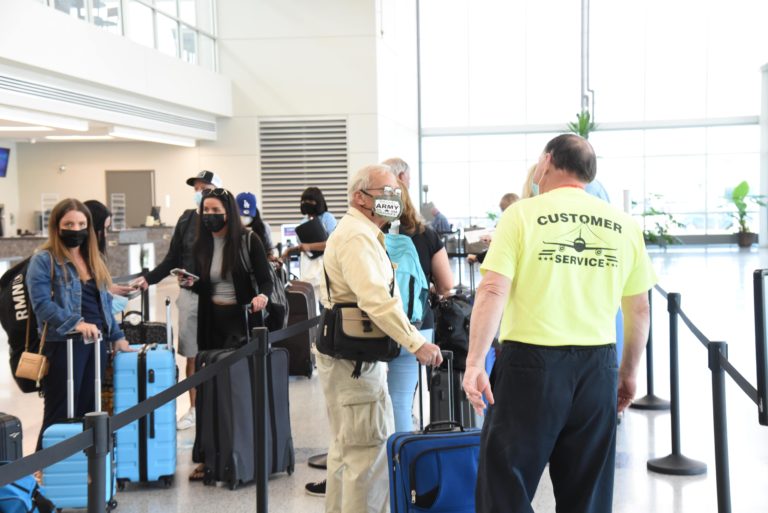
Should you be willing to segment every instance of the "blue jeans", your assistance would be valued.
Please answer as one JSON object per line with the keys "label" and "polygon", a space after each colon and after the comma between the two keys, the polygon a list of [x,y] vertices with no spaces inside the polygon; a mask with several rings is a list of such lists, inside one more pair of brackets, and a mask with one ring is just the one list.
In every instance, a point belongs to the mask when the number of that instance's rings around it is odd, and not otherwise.
{"label": "blue jeans", "polygon": [[[387,375],[388,388],[393,408],[396,432],[414,430],[412,414],[414,396],[418,380],[418,362],[415,356],[406,350],[402,350],[400,356],[388,363],[389,369]],[[431,342],[434,330],[420,330],[427,340]]]}

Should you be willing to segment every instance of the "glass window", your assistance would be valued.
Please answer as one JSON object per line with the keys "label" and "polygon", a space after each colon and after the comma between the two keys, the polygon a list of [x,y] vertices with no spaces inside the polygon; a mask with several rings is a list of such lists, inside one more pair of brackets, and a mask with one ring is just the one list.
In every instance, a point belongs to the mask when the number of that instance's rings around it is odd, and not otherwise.
{"label": "glass window", "polygon": [[197,37],[198,33],[194,30],[183,24],[181,24],[181,42],[182,60],[193,64],[197,63]]}
{"label": "glass window", "polygon": [[179,12],[179,16],[181,20],[193,26],[197,26],[197,0],[179,0],[178,6]]}
{"label": "glass window", "polygon": [[178,47],[179,26],[178,22],[168,17],[163,15],[158,12],[156,15],[157,39],[157,49],[162,52],[168,55],[178,57],[179,45]]}
{"label": "glass window", "polygon": [[91,0],[91,6],[92,20],[95,25],[115,34],[122,34],[120,6],[120,0]]}
{"label": "glass window", "polygon": [[214,40],[204,35],[200,34],[198,38],[198,64],[207,69],[212,70],[216,69],[215,45]]}
{"label": "glass window", "polygon": [[177,0],[155,0],[155,5],[157,9],[167,14],[177,17],[178,15],[177,4]]}
{"label": "glass window", "polygon": [[82,20],[85,20],[87,15],[86,6],[83,0],[54,0],[53,4],[55,9]]}
{"label": "glass window", "polygon": [[[195,19],[196,27],[202,30],[215,35],[214,18],[214,11],[215,9],[214,0],[198,0],[194,2],[195,10]],[[183,7],[187,2],[187,0],[180,0],[180,6],[182,18],[186,21],[184,10],[189,7]]]}
{"label": "glass window", "polygon": [[148,47],[155,48],[153,14],[150,8],[138,2],[131,0],[128,5],[126,29],[126,35],[133,41]]}
{"label": "glass window", "polygon": [[[764,0],[734,0],[728,3],[693,0],[630,2],[592,0],[590,20],[590,85],[595,94],[593,108],[598,129],[589,137],[598,157],[598,177],[616,206],[623,207],[625,189],[636,203],[634,215],[650,207],[670,213],[687,227],[671,229],[678,234],[730,233],[732,204],[724,196],[742,180],[747,180],[754,193],[760,189],[760,130],[758,125],[708,126],[708,119],[760,115],[761,66],[768,62],[768,32],[761,26],[768,17],[768,3]],[[461,129],[479,127],[561,125],[573,120],[580,107],[580,4],[569,0],[532,0],[472,2],[468,0],[421,0],[422,127],[458,128],[458,137],[423,137],[423,181],[431,186],[429,196],[452,219],[480,216],[509,178],[522,181],[528,165],[535,162],[552,133],[515,135],[461,136]],[[701,127],[600,131],[602,123],[651,124],[692,120]],[[757,231],[761,211],[754,207],[751,229]],[[646,218],[638,220],[652,228],[655,220]]]}

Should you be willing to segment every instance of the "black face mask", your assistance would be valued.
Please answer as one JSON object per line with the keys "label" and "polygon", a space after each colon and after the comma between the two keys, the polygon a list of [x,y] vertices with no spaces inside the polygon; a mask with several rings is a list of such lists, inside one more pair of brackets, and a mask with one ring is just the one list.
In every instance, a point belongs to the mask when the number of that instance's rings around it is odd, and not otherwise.
{"label": "black face mask", "polygon": [[69,248],[75,248],[81,246],[88,238],[88,229],[76,230],[70,230],[62,229],[60,233],[60,237],[65,246]]}
{"label": "black face mask", "polygon": [[314,216],[317,215],[317,209],[318,211],[317,205],[307,202],[301,202],[301,213],[304,215],[310,215]]}
{"label": "black face mask", "polygon": [[203,214],[202,219],[202,224],[210,231],[214,233],[219,231],[223,229],[226,225],[225,214]]}

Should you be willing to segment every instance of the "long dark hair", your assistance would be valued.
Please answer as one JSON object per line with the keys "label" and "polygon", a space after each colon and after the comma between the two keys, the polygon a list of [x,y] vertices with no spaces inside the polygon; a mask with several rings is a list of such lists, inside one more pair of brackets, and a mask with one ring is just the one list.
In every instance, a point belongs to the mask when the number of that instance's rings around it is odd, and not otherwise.
{"label": "long dark hair", "polygon": [[259,237],[267,253],[273,248],[267,248],[267,240],[268,240],[266,232],[266,226],[260,216],[259,208],[255,208],[253,217],[252,221],[249,226],[254,233]]}
{"label": "long dark hair", "polygon": [[102,203],[96,200],[89,200],[84,202],[84,205],[88,208],[91,213],[93,222],[93,226],[97,239],[98,248],[102,255],[106,257],[106,230],[105,226],[106,220],[112,216],[112,214],[108,207]]}
{"label": "long dark hair", "polygon": [[213,190],[203,191],[203,197],[199,209],[196,240],[193,247],[200,278],[206,282],[210,282],[210,270],[213,253],[213,235],[202,223],[204,205],[206,200],[210,198],[218,199],[223,204],[227,217],[226,224],[227,230],[224,241],[221,272],[222,278],[232,271],[233,275],[235,270],[243,268],[240,257],[242,236],[245,231],[239,216],[239,211],[233,195],[226,189],[218,188]]}
{"label": "long dark hair", "polygon": [[327,204],[323,194],[319,188],[315,187],[307,187],[303,192],[301,198],[301,202],[308,201],[314,201],[316,206],[315,207],[315,215],[319,217],[328,210]]}

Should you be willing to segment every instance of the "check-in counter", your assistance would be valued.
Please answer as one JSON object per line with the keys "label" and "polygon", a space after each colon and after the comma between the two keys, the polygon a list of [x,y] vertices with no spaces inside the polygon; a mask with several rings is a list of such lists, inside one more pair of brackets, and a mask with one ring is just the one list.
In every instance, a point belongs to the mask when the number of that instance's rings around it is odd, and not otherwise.
{"label": "check-in counter", "polygon": [[[140,272],[142,267],[153,268],[159,260],[163,258],[168,250],[173,227],[156,227],[126,230],[107,234],[107,259],[108,267],[112,276],[123,276]],[[48,239],[44,237],[30,236],[0,237],[0,270],[6,270],[12,266],[15,261],[28,257]]]}

